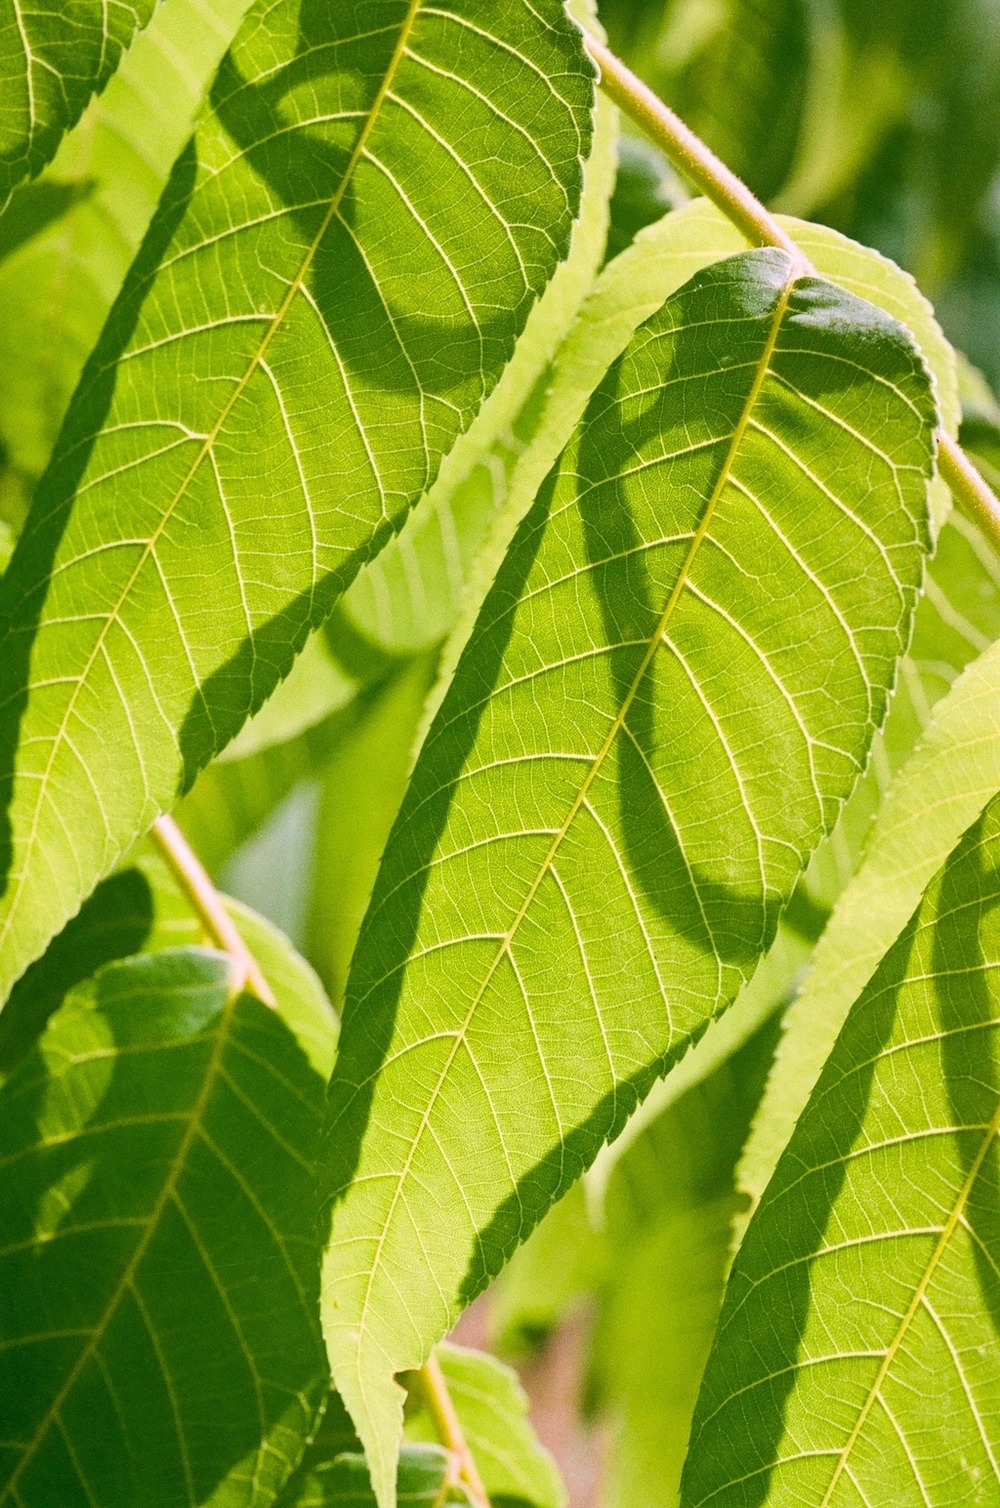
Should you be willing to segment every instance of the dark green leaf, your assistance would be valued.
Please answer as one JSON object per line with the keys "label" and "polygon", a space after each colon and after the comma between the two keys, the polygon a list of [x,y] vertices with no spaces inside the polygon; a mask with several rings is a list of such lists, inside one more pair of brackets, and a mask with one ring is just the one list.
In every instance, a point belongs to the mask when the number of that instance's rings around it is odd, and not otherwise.
{"label": "dark green leaf", "polygon": [[[246,995],[229,1000],[226,956],[200,948],[172,948],[107,965],[89,984],[73,989],[0,1094],[0,1156],[5,1182],[0,1250],[0,1391],[5,1401],[0,1500],[32,1508],[85,1505],[269,1502],[295,1464],[328,1383],[316,1319],[318,1279],[312,1176],[325,1076],[332,1055],[333,1021],[310,974],[263,923],[249,923],[250,940],[280,1002],[273,1011]],[[157,921],[169,928],[169,897]]]}

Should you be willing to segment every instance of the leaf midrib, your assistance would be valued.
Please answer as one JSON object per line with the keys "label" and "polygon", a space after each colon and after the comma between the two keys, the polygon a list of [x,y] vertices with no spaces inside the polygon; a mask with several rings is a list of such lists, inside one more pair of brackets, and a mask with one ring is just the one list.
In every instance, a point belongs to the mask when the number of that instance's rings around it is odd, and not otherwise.
{"label": "leaf midrib", "polygon": [[834,1491],[847,1469],[850,1456],[872,1409],[879,1398],[882,1387],[912,1323],[924,1300],[932,1279],[958,1226],[993,1141],[1000,1136],[1000,1104],[999,1102],[979,1150],[952,1208],[908,1307],[886,1352],[849,1435],[837,1458],[833,1474],[818,1508],[830,1508]]}
{"label": "leaf midrib", "polygon": [[453,1043],[428,1099],[383,1220],[369,1274],[357,1328],[364,1333],[377,1270],[398,1203],[415,1157],[460,1046],[464,1043],[478,1007],[503,957],[508,954],[511,944],[578,813],[584,805],[588,793],[616,739],[655,654],[689,576],[696,555],[707,534],[721,493],[727,484],[770,365],[797,271],[790,257],[787,276],[772,317],[772,323],[754,380],[737,424],[724,461],[663,612],[636,673],[601,748],[595,756],[560,830],[556,833],[523,902],[501,942],[463,1020],[455,1031]]}
{"label": "leaf midrib", "polygon": [[[168,1168],[161,1191],[144,1223],[145,1230],[127,1264],[96,1326],[89,1333],[87,1342],[44,1415],[35,1433],[0,1494],[0,1505],[10,1500],[19,1502],[16,1492],[17,1483],[59,1415],[61,1409],[102,1340],[126,1293],[136,1293],[134,1279],[168,1204],[174,1197],[176,1186],[194,1141],[200,1130],[203,1115],[220,1070],[221,1057],[228,1042],[234,1013],[242,994],[238,992],[230,994],[219,1016],[213,1046],[208,1058],[201,1087],[189,1114],[188,1123]],[[186,1456],[181,1438],[181,1452]]]}
{"label": "leaf midrib", "polygon": [[[282,302],[247,365],[246,370],[223,407],[211,431],[202,442],[198,454],[141,551],[137,563],[105,619],[86,662],[75,683],[52,742],[48,760],[37,783],[32,822],[26,845],[30,852],[38,838],[38,827],[55,760],[67,737],[69,720],[113,624],[119,620],[120,613],[180,502],[207,456],[211,454],[222,428],[257,368],[261,365],[272,340],[302,286],[317,250],[339,208],[394,80],[423,0],[410,0],[394,51],[338,186],[321,223]],[[16,882],[7,914],[0,928],[0,950],[11,930],[25,892],[26,865]],[[142,765],[142,754],[136,742],[136,752]]]}

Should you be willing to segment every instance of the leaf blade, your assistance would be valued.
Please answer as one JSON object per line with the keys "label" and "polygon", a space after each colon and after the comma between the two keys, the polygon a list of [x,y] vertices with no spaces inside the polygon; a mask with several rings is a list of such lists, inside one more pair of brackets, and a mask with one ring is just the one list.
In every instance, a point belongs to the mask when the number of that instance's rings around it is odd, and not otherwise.
{"label": "leaf blade", "polygon": [[[995,800],[944,862],[910,922],[855,1005],[739,1251],[696,1418],[682,1501],[692,1505],[720,1497],[741,1504],[779,1502],[788,1491],[816,1506],[891,1495],[899,1503],[988,1502],[999,1482],[997,1422],[996,1146],[1000,1123],[996,1058],[997,999],[998,807]],[[725,1444],[734,1406],[749,1427]],[[822,1394],[838,1406],[816,1410]]]}
{"label": "leaf blade", "polygon": [[[723,655],[741,667],[714,710],[683,682],[684,649],[711,683],[702,595],[722,592],[719,563],[767,555],[768,525],[742,536],[743,493],[716,485],[728,465],[741,483],[769,477],[747,415],[785,429],[784,350],[817,380],[826,308],[873,323],[902,355],[894,378],[923,387],[923,369],[900,329],[826,285],[790,288],[783,254],[756,251],[703,272],[645,325],[596,393],[586,419],[520,530],[422,752],[384,862],[354,960],[326,1137],[334,1226],[324,1274],[324,1321],[335,1379],[369,1453],[378,1491],[390,1489],[387,1449],[400,1410],[390,1372],[420,1365],[425,1351],[619,1125],[652,1081],[733,995],[770,938],[780,893],[789,893],[808,848],[851,785],[851,755],[793,745],[802,716],[824,746],[822,695],[796,714],[767,669],[754,681],[739,632]],[[882,577],[885,596],[842,609],[859,628],[846,649],[843,619],[831,607],[832,662],[856,675],[857,637],[870,668],[852,683],[858,755],[881,712],[922,554],[912,518],[922,517],[928,457],[909,398],[898,409],[915,449],[908,504],[891,483],[882,513],[863,482],[869,510],[832,577],[840,593],[857,545],[885,570],[888,550],[913,551],[906,577]],[[778,622],[765,592],[752,610],[741,569],[730,605],[735,624],[752,622],[766,659]],[[677,615],[678,658],[666,649],[640,699],[637,694],[662,632],[664,604]],[[706,772],[693,792],[669,753],[687,727],[689,755]],[[732,763],[726,739],[768,750],[755,774]],[[719,422],[718,433],[683,404],[687,378]],[[769,500],[783,496],[785,455],[776,445]],[[717,349],[698,346],[710,312],[726,333]],[[690,552],[716,508],[709,555]],[[787,787],[780,815],[764,810],[775,781]],[[823,428],[810,399],[799,415]],[[427,1221],[424,1191],[433,1190],[435,1218]],[[780,523],[796,539],[791,508]],[[692,589],[677,609],[684,572]],[[728,814],[717,833],[708,811]],[[410,1200],[421,1200],[419,1237]],[[711,401],[698,386],[712,372]]]}
{"label": "leaf blade", "polygon": [[[268,1503],[295,1464],[328,1382],[316,1325],[317,1255],[313,1228],[312,1167],[336,1023],[311,973],[260,919],[244,919],[280,1001],[273,1012],[246,996],[228,1001],[229,964],[225,956],[198,947],[168,947],[108,965],[91,984],[72,991],[0,1095],[6,1175],[14,1197],[5,1202],[1,1366],[9,1402],[0,1501],[23,1503],[140,1500],[151,1503],[204,1502],[218,1489],[232,1503]],[[166,890],[156,905],[165,922],[172,898]]]}
{"label": "leaf blade", "polygon": [[[357,10],[344,2],[315,14],[290,0],[250,12],[214,83],[211,111],[175,168],[142,248],[85,373],[0,595],[7,644],[1,698],[8,707],[4,783],[12,795],[0,948],[8,984],[122,852],[266,698],[341,590],[433,478],[440,460],[498,378],[529,311],[566,249],[590,139],[593,72],[577,29],[553,0],[541,12],[522,0],[495,16],[477,0],[420,10],[420,0],[375,7],[376,31],[359,38]],[[472,113],[491,148],[456,164],[446,122]],[[428,86],[425,66],[455,39],[460,62],[491,88],[453,71]],[[191,580],[193,549],[213,575],[212,594]],[[72,789],[74,810],[60,811],[59,782]]]}
{"label": "leaf blade", "polygon": [[5,104],[0,119],[0,211],[5,207],[13,190],[23,178],[36,175],[54,155],[62,134],[77,121],[92,94],[104,88],[136,33],[151,19],[155,0],[133,0],[130,4],[111,7],[86,1],[71,7],[55,4],[26,7],[18,0],[7,0],[0,15],[0,83]]}

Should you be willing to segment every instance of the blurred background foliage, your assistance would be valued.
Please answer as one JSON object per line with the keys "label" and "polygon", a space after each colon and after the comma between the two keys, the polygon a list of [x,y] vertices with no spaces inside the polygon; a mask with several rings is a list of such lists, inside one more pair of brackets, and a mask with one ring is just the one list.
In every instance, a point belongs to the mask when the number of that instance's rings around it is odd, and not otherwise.
{"label": "blurred background foliage", "polygon": [[[878,796],[956,673],[1000,633],[1000,562],[970,522],[954,516],[943,532],[890,720],[863,783],[797,892],[773,956],[730,1015],[650,1098],[626,1136],[538,1229],[462,1332],[527,1365],[528,1386],[569,1477],[574,1507],[655,1508],[673,1503],[691,1413],[732,1247],[747,1214],[738,1161],[778,1038],[780,1011],[839,890],[854,869]],[[604,0],[598,9],[611,45],[775,210],[822,222],[881,251],[913,274],[960,353],[964,441],[995,486],[1000,482],[1000,35],[1000,0]],[[339,1007],[354,942],[453,626],[462,611],[463,587],[506,500],[516,466],[541,421],[547,371],[543,364],[529,402],[495,430],[478,462],[422,500],[403,532],[356,581],[270,702],[183,798],[175,815],[221,887],[275,921],[306,954]],[[18,190],[0,221],[0,565],[5,565],[82,366],[139,244],[164,182],[246,0],[164,0],[105,94],[93,103],[42,177]],[[605,186],[595,169],[592,223],[578,245],[577,302],[599,265],[620,254],[640,229],[688,200],[684,184],[652,145],[623,122],[605,243]],[[580,1313],[589,1316],[568,1365],[536,1360]],[[605,1422],[584,1448],[565,1422],[575,1410]],[[595,1454],[606,1454],[602,1488],[595,1486]]]}

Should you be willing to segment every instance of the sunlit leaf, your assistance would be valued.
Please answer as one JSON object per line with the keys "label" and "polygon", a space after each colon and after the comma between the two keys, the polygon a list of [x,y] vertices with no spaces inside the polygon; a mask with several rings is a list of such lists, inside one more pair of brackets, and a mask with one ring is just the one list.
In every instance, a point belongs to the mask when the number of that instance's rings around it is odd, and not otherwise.
{"label": "sunlit leaf", "polygon": [[3,0],[0,18],[0,211],[21,179],[37,174],[54,155],[63,132],[76,122],[92,94],[106,86],[137,29],[145,25],[154,10],[154,0],[120,0],[110,5],[97,0],[46,0],[26,6],[21,0]]}
{"label": "sunlit leaf", "polygon": [[695,1419],[683,1493],[685,1508],[720,1501],[737,1508],[793,1502],[823,1508],[890,1502],[900,1508],[993,1503],[1000,1489],[1000,1310],[998,1192],[1000,962],[1000,806],[995,800],[948,857],[906,928],[856,1002],[744,1240],[733,1271]]}
{"label": "sunlit leaf", "polygon": [[0,778],[9,812],[0,944],[0,989],[4,989],[156,815],[264,701],[355,572],[433,479],[441,459],[497,381],[534,302],[566,252],[591,134],[593,72],[578,29],[555,0],[495,7],[465,0],[448,9],[397,0],[364,6],[257,3],[219,70],[201,127],[178,161],[148,234],[74,398],[55,455],[1,588],[4,748]]}
{"label": "sunlit leaf", "polygon": [[[576,436],[519,530],[418,761],[355,953],[331,1101],[327,1154],[334,1224],[324,1283],[324,1322],[336,1381],[365,1444],[379,1496],[388,1504],[401,1407],[392,1372],[414,1367],[664,1070],[732,999],[773,938],[779,907],[853,784],[883,710],[922,572],[934,408],[928,378],[908,334],[873,307],[817,279],[794,282],[784,253],[758,250],[702,272],[644,325],[596,391]],[[791,615],[802,627],[793,647],[785,630]]]}
{"label": "sunlit leaf", "polygon": [[216,68],[247,7],[247,0],[162,0],[101,98],[94,100],[40,181],[20,187],[0,222],[0,303],[6,312],[0,326],[0,432],[10,464],[32,484],[47,464],[73,390],[145,233],[176,157],[191,133],[194,118]]}

